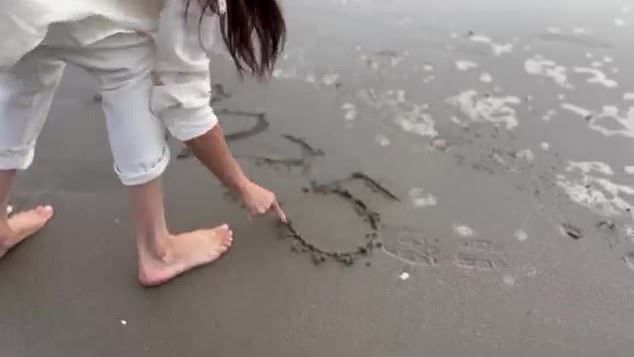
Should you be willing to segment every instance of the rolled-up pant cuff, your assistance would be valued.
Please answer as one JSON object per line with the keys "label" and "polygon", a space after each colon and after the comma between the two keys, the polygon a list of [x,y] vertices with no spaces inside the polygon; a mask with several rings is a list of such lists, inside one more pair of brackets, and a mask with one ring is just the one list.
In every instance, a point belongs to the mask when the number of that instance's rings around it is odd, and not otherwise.
{"label": "rolled-up pant cuff", "polygon": [[166,144],[162,156],[155,162],[139,164],[139,169],[134,172],[122,172],[115,164],[114,169],[123,185],[128,186],[133,186],[142,185],[151,181],[161,176],[168,166],[170,159],[170,151]]}
{"label": "rolled-up pant cuff", "polygon": [[0,170],[25,170],[29,168],[33,162],[34,158],[35,148],[28,148],[26,149],[13,150],[11,149],[0,149]]}

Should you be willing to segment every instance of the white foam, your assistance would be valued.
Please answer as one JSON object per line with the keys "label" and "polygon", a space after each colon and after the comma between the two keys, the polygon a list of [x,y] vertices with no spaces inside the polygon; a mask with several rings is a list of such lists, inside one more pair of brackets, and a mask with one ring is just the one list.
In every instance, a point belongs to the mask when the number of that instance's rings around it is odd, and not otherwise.
{"label": "white foam", "polygon": [[389,117],[393,118],[394,123],[406,132],[422,136],[434,137],[438,135],[435,129],[435,122],[432,117],[427,111],[429,106],[426,104],[418,104],[410,102],[406,97],[406,92],[403,90],[390,90],[374,98],[370,98],[369,104],[373,105],[378,109],[386,112]]}
{"label": "white foam", "polygon": [[478,68],[478,64],[474,62],[466,60],[456,60],[455,63],[456,68],[461,71],[468,71],[472,69]]}
{"label": "white foam", "polygon": [[428,76],[424,78],[423,79],[423,83],[428,83],[434,80],[435,78],[435,76],[431,75],[429,76]]}
{"label": "white foam", "polygon": [[629,108],[626,113],[621,114],[619,108],[612,106],[604,106],[599,114],[591,118],[589,125],[590,128],[606,136],[621,136],[634,138],[634,107]]}
{"label": "white foam", "polygon": [[360,60],[366,63],[372,70],[377,71],[379,70],[379,63],[373,59],[370,58],[365,54],[360,57]]}
{"label": "white foam", "polygon": [[634,175],[634,166],[624,166],[624,170],[623,168],[624,173],[628,174],[629,175]]}
{"label": "white foam", "polygon": [[550,78],[557,84],[562,87],[568,89],[572,89],[573,87],[568,81],[566,67],[559,65],[553,60],[546,59],[540,56],[535,56],[534,58],[530,58],[525,61],[524,66],[525,69],[528,74]]}
{"label": "white foam", "polygon": [[465,126],[465,123],[463,122],[455,116],[451,116],[453,117],[450,117],[450,121],[455,124],[462,126]]}
{"label": "white foam", "polygon": [[386,147],[390,145],[391,143],[390,139],[386,136],[383,134],[377,134],[375,137],[375,142],[379,145],[383,147]]}
{"label": "white foam", "polygon": [[542,142],[540,146],[543,151],[549,151],[550,149],[550,144],[547,142]]}
{"label": "white foam", "polygon": [[623,94],[623,100],[629,101],[633,101],[634,99],[634,92],[628,92]]}
{"label": "white foam", "polygon": [[579,106],[568,103],[563,103],[562,105],[561,103],[561,108],[569,111],[574,112],[573,113],[585,118],[591,114],[591,111],[588,110]]}
{"label": "white foam", "polygon": [[627,26],[627,22],[621,18],[615,18],[613,21],[613,23],[617,26],[624,27],[622,26]]}
{"label": "white foam", "polygon": [[546,29],[548,33],[555,34],[560,34],[562,32],[561,28],[550,26]]}
{"label": "white foam", "polygon": [[419,187],[415,187],[409,190],[409,194],[410,200],[413,206],[417,208],[431,207],[437,205],[437,198],[432,194],[427,192],[423,189]]}
{"label": "white foam", "polygon": [[519,229],[515,231],[514,235],[518,241],[526,241],[528,238],[528,234],[523,230]]}
{"label": "white foam", "polygon": [[357,106],[353,104],[348,102],[349,103],[344,103],[341,107],[341,109],[345,112],[344,119],[348,121],[350,121],[355,120],[358,114]]}
{"label": "white foam", "polygon": [[629,269],[634,271],[634,252],[630,252],[623,256],[623,258],[622,258],[624,262],[628,268]]}
{"label": "white foam", "polygon": [[454,232],[460,236],[465,237],[467,237],[474,236],[476,233],[473,229],[465,225],[463,225],[455,224],[453,228],[454,228]]}
{"label": "white foam", "polygon": [[581,35],[585,34],[587,32],[585,28],[579,27],[574,27],[572,30],[574,34]]}
{"label": "white foam", "polygon": [[516,154],[517,158],[523,159],[529,162],[530,162],[534,161],[535,157],[534,153],[529,149],[523,149],[525,150],[518,151]]}
{"label": "white foam", "polygon": [[513,276],[509,275],[506,275],[503,277],[503,281],[505,285],[510,287],[515,286],[516,282],[515,278]]}
{"label": "white foam", "polygon": [[[634,196],[634,187],[616,183],[605,177],[593,175],[594,169],[586,172],[588,168],[582,168],[571,161],[566,170],[566,175],[561,174],[557,176],[556,183],[567,195],[571,201],[587,208],[598,214],[605,216],[615,216],[621,214],[632,207],[631,203],[621,196],[630,197]],[[601,171],[608,171],[602,166]],[[613,171],[610,167],[609,171]]]}
{"label": "white foam", "polygon": [[391,67],[395,67],[399,65],[404,59],[403,55],[397,55],[399,56],[391,57],[390,59],[390,63]]}
{"label": "white foam", "polygon": [[612,57],[608,56],[604,56],[603,59],[604,62],[607,63],[611,63],[615,60]]}
{"label": "white foam", "polygon": [[313,84],[316,83],[316,78],[314,74],[307,74],[304,81],[309,84]]}
{"label": "white foam", "polygon": [[615,175],[612,169],[607,163],[598,161],[569,161],[566,170],[567,172],[577,171],[585,174],[589,174],[594,172],[609,176]]}
{"label": "white foam", "polygon": [[486,72],[485,72],[480,75],[480,81],[484,83],[490,83],[494,80],[493,79],[492,75]]}
{"label": "white foam", "polygon": [[275,79],[288,80],[292,80],[296,79],[301,78],[298,74],[298,70],[294,68],[286,69],[278,68],[273,71],[272,75]]}
{"label": "white foam", "polygon": [[321,81],[324,85],[329,86],[335,85],[339,80],[339,76],[340,75],[332,73],[334,74],[327,74],[323,76]]}
{"label": "white foam", "polygon": [[283,74],[284,73],[282,69],[277,68],[272,72],[272,76],[275,78],[281,78]]}
{"label": "white foam", "polygon": [[489,37],[481,35],[475,35],[468,38],[473,42],[480,43],[489,45],[495,56],[499,56],[505,53],[511,53],[513,49],[513,43],[496,43]]}
{"label": "white foam", "polygon": [[542,120],[546,121],[550,121],[552,118],[557,112],[555,110],[551,109],[552,110],[548,110],[542,117]]}
{"label": "white foam", "polygon": [[430,72],[434,70],[434,69],[433,65],[428,64],[424,64],[426,65],[423,65],[423,69],[426,71]]}
{"label": "white foam", "polygon": [[504,96],[500,97],[490,96],[479,96],[477,91],[472,89],[463,92],[454,97],[449,98],[446,102],[458,108],[467,118],[473,122],[488,122],[496,124],[503,124],[508,130],[512,130],[517,127],[519,123],[516,111],[513,105],[517,105],[522,102],[518,97],[512,96]]}
{"label": "white foam", "polygon": [[605,64],[603,62],[597,61],[593,61],[591,64],[592,67],[601,67]]}
{"label": "white foam", "polygon": [[424,113],[422,107],[414,106],[410,111],[403,111],[396,116],[395,123],[401,127],[404,131],[422,136],[426,136],[433,137],[437,135],[437,131],[435,129],[435,123],[432,117],[428,113]]}
{"label": "white foam", "polygon": [[599,84],[604,86],[608,88],[614,88],[618,86],[618,82],[614,80],[607,78],[607,75],[603,72],[595,68],[581,67],[574,67],[574,71],[577,73],[593,75],[585,81],[591,84]]}

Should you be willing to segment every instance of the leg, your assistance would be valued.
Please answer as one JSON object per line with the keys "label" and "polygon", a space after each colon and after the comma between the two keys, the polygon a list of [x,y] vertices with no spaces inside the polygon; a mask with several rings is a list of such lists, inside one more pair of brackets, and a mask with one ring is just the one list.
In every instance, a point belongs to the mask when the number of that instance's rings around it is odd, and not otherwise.
{"label": "leg", "polygon": [[142,37],[133,35],[120,35],[97,43],[88,51],[70,55],[67,59],[88,69],[99,76],[110,143],[115,163],[115,170],[124,185],[128,187],[137,239],[140,283],[147,286],[159,285],[182,273],[201,265],[211,263],[229,248],[232,242],[232,233],[226,225],[212,229],[200,230],[178,235],[170,235],[166,222],[163,200],[163,190],[160,178],[168,163],[170,153],[165,141],[163,124],[150,112],[150,97],[152,82],[150,74],[153,58],[151,43]]}
{"label": "leg", "polygon": [[9,192],[17,169],[25,169],[29,167],[33,160],[36,141],[43,125],[52,101],[56,89],[63,73],[64,63],[47,58],[37,49],[32,53],[26,56],[8,72],[0,74],[0,257],[4,256],[10,249],[43,227],[53,215],[53,209],[49,206],[43,206],[8,217],[7,212]]}
{"label": "leg", "polygon": [[199,230],[178,235],[169,234],[165,220],[163,201],[163,190],[160,178],[144,184],[129,187],[129,193],[136,230],[139,267],[139,281],[146,286],[152,286],[164,283],[182,273],[199,266],[209,264],[221,256],[232,245],[232,233],[226,224],[213,229]]}

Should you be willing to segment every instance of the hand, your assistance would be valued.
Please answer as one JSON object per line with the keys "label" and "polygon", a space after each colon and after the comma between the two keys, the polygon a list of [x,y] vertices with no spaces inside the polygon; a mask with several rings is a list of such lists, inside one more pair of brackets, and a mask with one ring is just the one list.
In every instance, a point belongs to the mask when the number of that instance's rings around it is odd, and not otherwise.
{"label": "hand", "polygon": [[250,216],[262,215],[272,211],[274,211],[281,221],[285,223],[287,222],[287,216],[281,208],[274,193],[250,181],[248,181],[240,190],[240,196],[248,211]]}

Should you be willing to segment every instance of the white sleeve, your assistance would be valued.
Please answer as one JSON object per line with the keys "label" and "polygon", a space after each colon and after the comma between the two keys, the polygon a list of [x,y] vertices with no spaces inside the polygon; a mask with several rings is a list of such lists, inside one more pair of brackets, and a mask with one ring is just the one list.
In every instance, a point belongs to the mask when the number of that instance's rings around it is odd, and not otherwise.
{"label": "white sleeve", "polygon": [[219,122],[210,105],[211,93],[210,71],[209,67],[210,61],[206,51],[213,39],[213,31],[214,17],[205,15],[200,23],[201,8],[197,1],[192,1],[186,14],[185,1],[181,0],[166,0],[159,21],[158,32],[155,39],[157,50],[157,61],[155,71],[156,82],[153,88],[151,103],[152,110],[165,124],[173,136],[183,141],[189,140],[204,134],[213,128]]}

